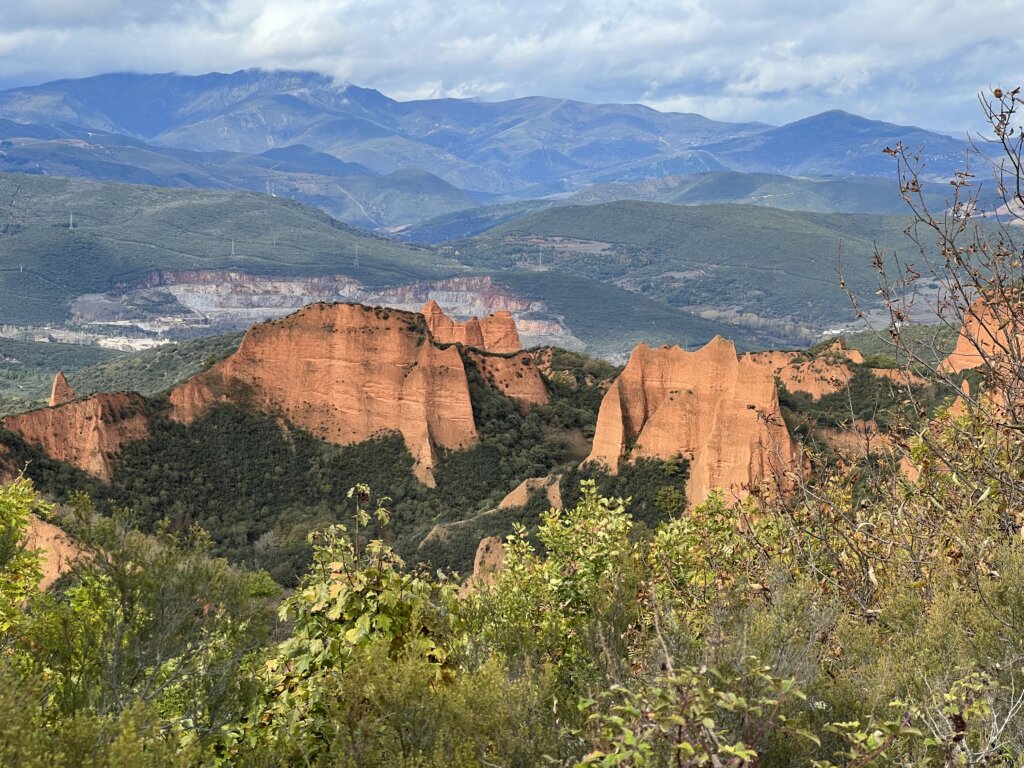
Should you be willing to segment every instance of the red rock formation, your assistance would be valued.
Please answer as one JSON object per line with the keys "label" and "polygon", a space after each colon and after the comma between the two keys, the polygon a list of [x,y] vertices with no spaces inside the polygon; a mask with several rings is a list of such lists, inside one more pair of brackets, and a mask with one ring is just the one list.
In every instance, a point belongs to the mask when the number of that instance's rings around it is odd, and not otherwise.
{"label": "red rock formation", "polygon": [[439,305],[431,299],[423,307],[421,311],[431,335],[438,343],[445,344],[457,343],[482,349],[484,345],[483,335],[479,322],[475,317],[466,323],[457,323],[447,317]]}
{"label": "red rock formation", "polygon": [[77,395],[73,388],[71,387],[62,371],[59,371],[56,375],[53,382],[49,402],[50,407],[66,403],[76,399]]}
{"label": "red rock formation", "polygon": [[499,510],[525,506],[529,499],[530,494],[537,489],[544,488],[549,503],[552,507],[561,508],[562,504],[560,489],[561,474],[549,477],[531,478],[524,481],[502,499],[498,506]]}
{"label": "red rock formation", "polygon": [[493,584],[498,574],[503,568],[505,556],[504,542],[499,537],[491,536],[482,539],[479,543],[474,559],[473,572],[461,591],[462,596],[479,588],[489,586]]}
{"label": "red rock formation", "polygon": [[1024,330],[1020,327],[1024,309],[1019,304],[1012,307],[978,299],[971,306],[965,315],[964,322],[954,350],[944,362],[943,368],[950,373],[958,373],[986,365],[995,370],[1005,365],[1013,365],[1014,361],[1024,358]]}
{"label": "red rock formation", "polygon": [[499,311],[481,320],[474,317],[465,323],[459,323],[451,320],[434,300],[429,300],[421,310],[433,338],[439,343],[444,344],[458,343],[493,353],[512,353],[522,350],[520,339],[511,313],[507,311]]}
{"label": "red rock formation", "polygon": [[[801,353],[774,351],[754,353],[748,356],[759,364],[771,369],[790,392],[802,392],[816,399],[840,391],[848,386],[854,372],[853,365],[863,365],[865,361],[859,350],[848,348],[844,339],[839,338],[813,359],[796,362]],[[898,386],[908,382],[916,385],[922,385],[927,382],[917,376],[901,369],[871,368],[871,372],[875,377],[888,379]]]}
{"label": "red rock formation", "polygon": [[124,444],[147,438],[151,431],[145,402],[141,396],[133,393],[98,393],[83,399],[6,417],[3,421],[4,427],[18,434],[29,443],[35,445],[51,458],[69,463],[102,480],[109,481],[111,477],[111,458],[118,453]]}
{"label": "red rock formation", "polygon": [[467,353],[487,382],[499,392],[523,405],[546,404],[549,399],[547,390],[532,356],[525,353],[508,356],[501,356],[481,353],[470,349]]}
{"label": "red rock formation", "polygon": [[700,503],[712,489],[721,488],[730,497],[740,497],[749,486],[766,481],[777,486],[779,473],[797,468],[796,447],[781,418],[772,369],[748,356],[738,357],[732,343],[718,336],[699,351],[690,353],[674,346],[654,349],[642,344],[635,348],[625,369],[606,394],[601,404],[590,461],[603,462],[614,472],[625,457],[670,457],[680,454],[690,460],[690,476],[687,491],[690,504]]}
{"label": "red rock formation", "polygon": [[362,441],[382,432],[399,431],[416,461],[415,472],[422,481],[431,484],[435,445],[451,449],[470,447],[477,439],[465,369],[457,347],[435,347],[419,314],[346,304],[315,304],[287,317],[250,328],[236,353],[171,391],[172,417],[188,424],[217,402],[232,402],[283,415],[295,425],[327,441],[342,445]]}
{"label": "red rock formation", "polygon": [[496,353],[513,353],[522,350],[522,346],[515,322],[510,312],[503,310],[483,318],[480,322],[484,343],[484,349]]}
{"label": "red rock formation", "polygon": [[32,516],[25,538],[25,544],[28,549],[39,550],[42,557],[42,577],[39,584],[40,590],[46,590],[62,575],[68,572],[81,555],[80,550],[61,528]]}

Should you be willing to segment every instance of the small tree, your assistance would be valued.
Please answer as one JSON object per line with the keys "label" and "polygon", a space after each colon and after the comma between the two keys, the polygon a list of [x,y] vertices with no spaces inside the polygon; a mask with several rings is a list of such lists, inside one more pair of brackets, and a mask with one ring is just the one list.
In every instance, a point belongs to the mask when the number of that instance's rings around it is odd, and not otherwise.
{"label": "small tree", "polygon": [[30,480],[22,476],[5,487],[0,487],[0,637],[5,644],[23,616],[25,604],[38,590],[38,585],[42,574],[40,553],[27,547],[26,540],[33,512],[45,512],[48,508],[37,495]]}

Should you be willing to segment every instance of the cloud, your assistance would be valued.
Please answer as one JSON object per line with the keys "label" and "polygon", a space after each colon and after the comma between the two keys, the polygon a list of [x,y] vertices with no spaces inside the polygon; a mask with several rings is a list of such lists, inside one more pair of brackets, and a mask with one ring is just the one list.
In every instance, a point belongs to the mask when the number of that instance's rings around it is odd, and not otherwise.
{"label": "cloud", "polygon": [[6,86],[113,71],[175,71],[194,74],[254,67],[315,70],[401,98],[446,96],[497,99],[539,94],[596,101],[643,102],[659,108],[699,112],[718,119],[784,122],[834,107],[877,118],[957,130],[978,123],[974,94],[987,85],[1024,82],[1024,16],[1005,0],[930,0],[905,9],[890,0],[806,3],[800,0],[604,0],[550,2],[535,0],[404,0],[31,0],[0,6],[0,70]]}

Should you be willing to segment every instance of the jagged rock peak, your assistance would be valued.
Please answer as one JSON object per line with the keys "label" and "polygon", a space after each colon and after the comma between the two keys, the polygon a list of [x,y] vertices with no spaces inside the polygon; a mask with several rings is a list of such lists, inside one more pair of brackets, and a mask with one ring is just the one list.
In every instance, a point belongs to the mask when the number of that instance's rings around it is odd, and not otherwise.
{"label": "jagged rock peak", "polygon": [[797,467],[796,447],[782,419],[772,369],[746,356],[739,357],[732,341],[717,336],[696,353],[666,346],[654,349],[642,343],[635,348],[626,367],[606,393],[600,409],[590,461],[600,462],[617,472],[621,461],[641,457],[669,458],[680,454],[691,462],[687,490],[690,505],[702,502],[712,489],[722,489],[731,498],[741,497],[754,485],[767,482],[780,489],[783,475]]}
{"label": "jagged rock peak", "polygon": [[502,310],[481,319],[474,317],[464,323],[454,321],[446,315],[437,302],[431,299],[423,306],[422,311],[432,336],[438,343],[445,344],[457,343],[494,353],[514,353],[522,350],[521,341],[513,318],[510,312]]}
{"label": "jagged rock peak", "polygon": [[62,371],[58,371],[54,379],[49,400],[49,406],[53,406],[60,405],[74,400],[78,397],[76,391],[71,387]]}
{"label": "jagged rock peak", "polygon": [[172,417],[189,424],[217,402],[244,402],[245,406],[285,416],[290,422],[324,440],[341,445],[360,442],[383,432],[400,432],[416,462],[414,469],[421,481],[431,485],[436,446],[451,449],[467,448],[478,440],[471,404],[466,371],[458,348],[435,346],[420,314],[352,304],[313,304],[287,317],[249,328],[237,352],[171,391]]}
{"label": "jagged rock peak", "polygon": [[108,481],[112,478],[112,459],[124,444],[147,438],[150,433],[150,422],[144,398],[137,393],[98,393],[81,399],[6,417],[2,422],[3,427],[18,434],[27,442],[36,446],[51,458],[71,464],[101,480]]}

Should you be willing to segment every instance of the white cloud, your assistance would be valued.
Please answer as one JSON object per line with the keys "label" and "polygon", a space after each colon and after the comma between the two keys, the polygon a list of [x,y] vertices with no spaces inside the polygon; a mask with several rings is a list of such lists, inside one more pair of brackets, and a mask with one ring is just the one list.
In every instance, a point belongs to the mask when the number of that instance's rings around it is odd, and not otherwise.
{"label": "white cloud", "polygon": [[536,0],[405,0],[32,0],[0,4],[0,74],[6,86],[113,71],[177,71],[193,74],[250,67],[312,69],[398,97],[441,95],[495,99],[539,94],[597,101],[642,101],[657,107],[699,112],[719,119],[782,122],[837,107],[879,118],[955,130],[978,122],[974,94],[987,84],[1024,82],[1024,15],[1006,0],[933,0],[902,5],[892,0],[807,3],[803,0],[566,0],[560,3]]}

